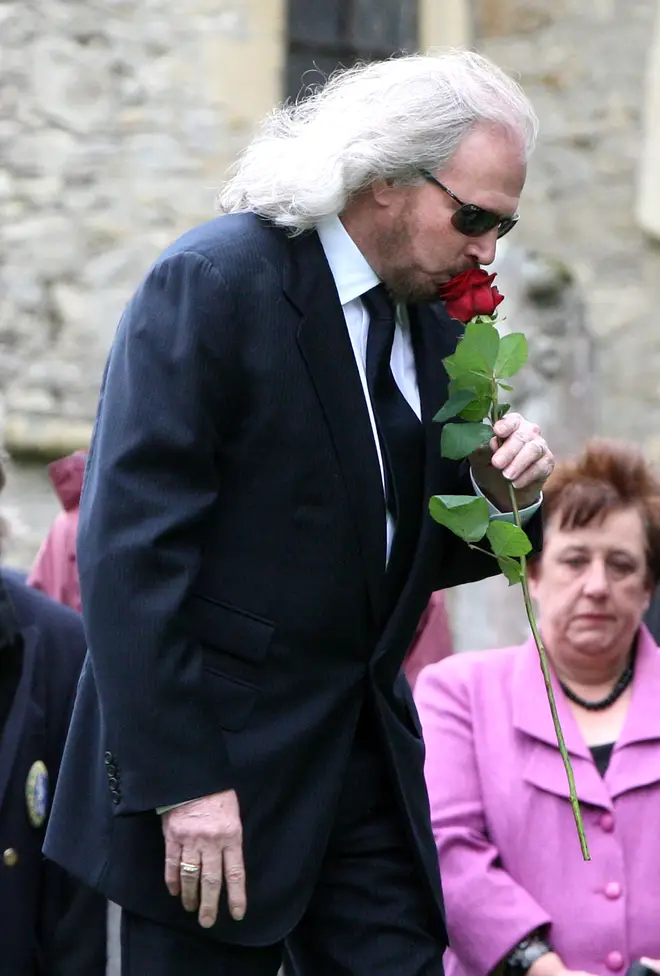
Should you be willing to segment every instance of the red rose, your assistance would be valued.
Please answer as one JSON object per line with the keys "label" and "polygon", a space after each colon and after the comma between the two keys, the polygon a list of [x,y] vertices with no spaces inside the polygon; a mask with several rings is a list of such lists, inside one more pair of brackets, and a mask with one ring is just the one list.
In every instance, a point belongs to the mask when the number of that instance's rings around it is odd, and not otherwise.
{"label": "red rose", "polygon": [[439,290],[439,296],[444,303],[449,315],[463,323],[467,323],[474,317],[478,315],[492,315],[499,304],[503,301],[503,297],[492,283],[496,276],[495,273],[489,275],[483,268],[467,270],[453,278]]}

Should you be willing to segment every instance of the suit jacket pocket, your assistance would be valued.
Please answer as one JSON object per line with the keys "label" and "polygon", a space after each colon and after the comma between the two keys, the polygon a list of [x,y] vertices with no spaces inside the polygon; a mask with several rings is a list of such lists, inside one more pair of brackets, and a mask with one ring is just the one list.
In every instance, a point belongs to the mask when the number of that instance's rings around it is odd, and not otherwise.
{"label": "suit jacket pocket", "polygon": [[418,739],[423,740],[423,735],[421,725],[412,693],[408,682],[403,673],[400,673],[397,678],[394,689],[394,696],[397,703],[397,709],[399,716],[409,731]]}
{"label": "suit jacket pocket", "polygon": [[250,613],[199,595],[192,595],[189,606],[189,617],[192,630],[202,645],[204,678],[211,682],[218,702],[218,721],[221,726],[229,730],[238,730],[244,726],[254,705],[261,683],[262,666],[273,637],[274,624]]}

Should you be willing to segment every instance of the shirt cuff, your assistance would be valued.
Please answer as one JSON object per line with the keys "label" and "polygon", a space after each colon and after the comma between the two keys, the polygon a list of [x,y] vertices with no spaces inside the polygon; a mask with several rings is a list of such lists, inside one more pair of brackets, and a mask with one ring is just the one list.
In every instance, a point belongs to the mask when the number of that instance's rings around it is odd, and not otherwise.
{"label": "shirt cuff", "polygon": [[[513,512],[509,512],[503,513],[488,499],[480,489],[475,480],[471,468],[470,471],[470,477],[476,495],[485,499],[488,506],[489,518],[493,521],[502,521],[514,523],[515,519]],[[543,498],[543,494],[539,492],[539,497],[538,501],[527,507],[520,510],[520,519],[523,526],[529,522],[542,505]]]}
{"label": "shirt cuff", "polygon": [[159,816],[163,814],[178,807],[183,806],[189,803],[194,802],[194,798],[190,800],[184,801],[177,803],[156,808],[156,812]]}

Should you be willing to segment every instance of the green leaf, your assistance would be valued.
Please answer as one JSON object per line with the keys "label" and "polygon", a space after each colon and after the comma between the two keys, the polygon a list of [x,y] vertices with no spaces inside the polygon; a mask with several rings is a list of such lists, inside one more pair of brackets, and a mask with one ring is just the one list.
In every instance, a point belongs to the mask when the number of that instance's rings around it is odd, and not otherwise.
{"label": "green leaf", "polygon": [[482,539],[486,533],[489,523],[489,515],[488,504],[484,498],[472,496],[436,495],[429,500],[429,511],[434,520],[447,528],[466,542],[474,543]]}
{"label": "green leaf", "polygon": [[485,396],[491,394],[493,379],[491,375],[471,369],[467,369],[454,361],[454,357],[450,356],[443,360],[443,364],[451,380],[451,384],[454,388],[469,391],[475,396]]}
{"label": "green leaf", "polygon": [[483,420],[489,413],[492,403],[492,398],[489,396],[476,397],[469,402],[464,409],[462,409],[458,415],[462,419],[475,422]]}
{"label": "green leaf", "polygon": [[500,557],[497,561],[502,573],[508,581],[510,586],[522,582],[522,569],[519,561],[510,557]]}
{"label": "green leaf", "polygon": [[532,546],[525,532],[514,523],[499,521],[491,521],[486,534],[492,550],[496,557],[522,557],[531,551]]}
{"label": "green leaf", "polygon": [[467,324],[464,335],[459,341],[455,352],[452,358],[457,366],[464,371],[468,370],[492,376],[499,353],[500,347],[500,337],[496,328],[488,322],[476,320]]}
{"label": "green leaf", "polygon": [[486,444],[493,436],[491,427],[482,423],[463,423],[461,424],[447,424],[443,429],[441,439],[441,452],[443,457],[455,460],[465,458],[478,448]]}
{"label": "green leaf", "polygon": [[497,411],[497,419],[499,420],[508,413],[511,408],[511,404],[505,403],[499,403]]}
{"label": "green leaf", "polygon": [[514,388],[512,386],[499,382],[498,384],[499,388],[507,392],[513,392]]}
{"label": "green leaf", "polygon": [[436,414],[433,418],[434,422],[443,422],[454,417],[460,416],[462,411],[473,399],[473,393],[469,390],[455,388],[452,383],[450,385],[448,398],[444,405]]}
{"label": "green leaf", "polygon": [[518,372],[527,361],[528,353],[527,339],[523,333],[510,333],[501,338],[498,355],[494,367],[495,377],[509,377]]}

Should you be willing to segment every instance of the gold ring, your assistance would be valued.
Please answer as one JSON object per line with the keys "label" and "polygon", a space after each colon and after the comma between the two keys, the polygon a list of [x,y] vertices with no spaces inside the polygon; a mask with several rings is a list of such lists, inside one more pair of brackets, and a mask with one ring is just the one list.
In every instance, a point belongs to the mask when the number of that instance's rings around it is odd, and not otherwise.
{"label": "gold ring", "polygon": [[180,864],[180,872],[185,874],[194,875],[199,873],[200,869],[199,865],[182,862]]}

